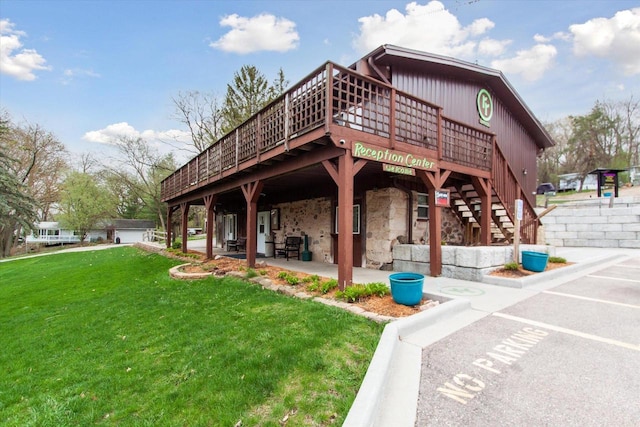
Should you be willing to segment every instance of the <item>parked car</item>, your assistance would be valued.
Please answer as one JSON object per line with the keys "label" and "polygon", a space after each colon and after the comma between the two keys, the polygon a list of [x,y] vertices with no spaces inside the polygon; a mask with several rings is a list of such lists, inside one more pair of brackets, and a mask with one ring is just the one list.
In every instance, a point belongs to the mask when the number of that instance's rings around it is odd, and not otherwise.
{"label": "parked car", "polygon": [[553,184],[551,183],[541,183],[537,188],[536,194],[541,195],[546,193],[555,192],[556,190]]}

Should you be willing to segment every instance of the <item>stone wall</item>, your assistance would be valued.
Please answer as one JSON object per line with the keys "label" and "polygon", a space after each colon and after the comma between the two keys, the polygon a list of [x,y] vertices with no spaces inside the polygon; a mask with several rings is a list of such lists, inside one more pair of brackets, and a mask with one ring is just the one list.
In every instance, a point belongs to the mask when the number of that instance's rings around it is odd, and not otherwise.
{"label": "stone wall", "polygon": [[275,205],[274,207],[280,209],[280,230],[273,230],[276,242],[280,242],[284,241],[286,236],[297,236],[308,235],[309,251],[312,251],[312,261],[329,262],[333,262],[331,251],[332,241],[331,236],[332,222],[331,201],[327,198],[319,198]]}
{"label": "stone wall", "polygon": [[[369,268],[380,268],[394,261],[392,251],[395,245],[407,243],[407,193],[396,188],[391,187],[367,191],[364,205],[363,222],[361,229],[365,233],[362,237],[365,248],[365,266]],[[309,249],[312,253],[312,261],[333,262],[332,245],[333,214],[331,200],[327,198],[319,198],[275,205],[280,211],[280,230],[273,230],[277,242],[284,241],[285,236],[300,236],[304,233],[309,236]],[[450,208],[441,208],[442,212],[442,233],[441,240],[451,245],[459,245],[463,243],[464,230],[458,219]],[[428,243],[428,220],[417,220],[417,193],[413,192],[412,224],[412,243],[421,244]]]}
{"label": "stone wall", "polygon": [[[452,246],[442,246],[442,276],[465,280],[482,281],[483,276],[489,272],[496,269],[513,260],[513,246],[482,246],[474,247]],[[426,245],[396,245],[393,249],[393,270],[401,272],[414,272],[430,276],[430,247]],[[555,256],[555,247],[536,245],[521,245],[519,250],[547,253],[551,256]]]}
{"label": "stone wall", "polygon": [[407,226],[407,194],[395,188],[383,188],[366,192],[366,238],[365,242],[366,248],[366,267],[371,268],[379,268],[384,265],[392,263],[392,247],[400,242],[406,242]]}
{"label": "stone wall", "polygon": [[609,208],[608,205],[588,206],[584,207],[578,206],[560,206],[541,218],[544,228],[544,239],[547,244],[562,247],[597,247],[620,248],[640,248],[640,204]]}

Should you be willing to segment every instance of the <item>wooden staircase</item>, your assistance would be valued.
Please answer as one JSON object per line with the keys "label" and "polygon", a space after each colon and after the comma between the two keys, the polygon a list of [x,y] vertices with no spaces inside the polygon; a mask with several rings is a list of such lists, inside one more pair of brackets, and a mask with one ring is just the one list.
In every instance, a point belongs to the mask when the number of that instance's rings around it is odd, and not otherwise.
{"label": "wooden staircase", "polygon": [[[481,200],[475,188],[470,184],[460,186],[460,185],[450,188],[452,210],[456,215],[465,228],[465,240],[470,243],[479,243],[480,237],[480,208]],[[513,242],[514,228],[514,223],[494,191],[491,198],[491,240],[492,244],[509,244]]]}
{"label": "wooden staircase", "polygon": [[[540,223],[534,208],[524,196],[525,194],[501,150],[494,140],[493,149],[493,161],[491,171],[492,176],[489,181],[491,205],[491,244],[512,244],[515,231],[515,211],[516,199],[523,199],[523,215],[520,225],[521,239],[522,243],[536,243],[537,237],[537,229]],[[481,198],[473,184],[455,184],[448,188],[450,192],[452,209],[465,228],[465,241],[469,244],[480,244]]]}

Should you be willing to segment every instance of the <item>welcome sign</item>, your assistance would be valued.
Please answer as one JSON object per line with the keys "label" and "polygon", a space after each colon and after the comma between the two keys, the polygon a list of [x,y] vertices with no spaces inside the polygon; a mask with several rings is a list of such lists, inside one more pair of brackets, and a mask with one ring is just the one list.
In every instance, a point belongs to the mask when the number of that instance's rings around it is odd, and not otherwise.
{"label": "welcome sign", "polygon": [[356,157],[392,165],[396,165],[404,167],[425,170],[434,170],[436,166],[436,162],[429,158],[417,155],[370,145],[360,142],[354,142],[352,153],[354,157]]}

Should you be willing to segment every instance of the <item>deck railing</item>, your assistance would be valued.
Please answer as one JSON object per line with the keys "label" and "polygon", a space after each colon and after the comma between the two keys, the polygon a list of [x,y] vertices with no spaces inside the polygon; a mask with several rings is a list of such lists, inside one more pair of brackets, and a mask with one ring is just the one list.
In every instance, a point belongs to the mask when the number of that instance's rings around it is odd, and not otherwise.
{"label": "deck railing", "polygon": [[324,126],[328,133],[333,126],[341,126],[386,139],[390,148],[401,142],[436,152],[438,160],[493,172],[497,192],[508,203],[515,203],[515,177],[507,176],[510,172],[504,156],[495,149],[493,134],[466,125],[443,115],[441,108],[377,80],[362,75],[353,70],[328,62],[314,71],[300,82],[238,127],[224,136],[167,178],[162,183],[162,200],[169,200],[220,179],[226,171],[241,171],[244,163],[253,164],[271,150],[283,145],[288,151],[290,142],[310,131]]}

